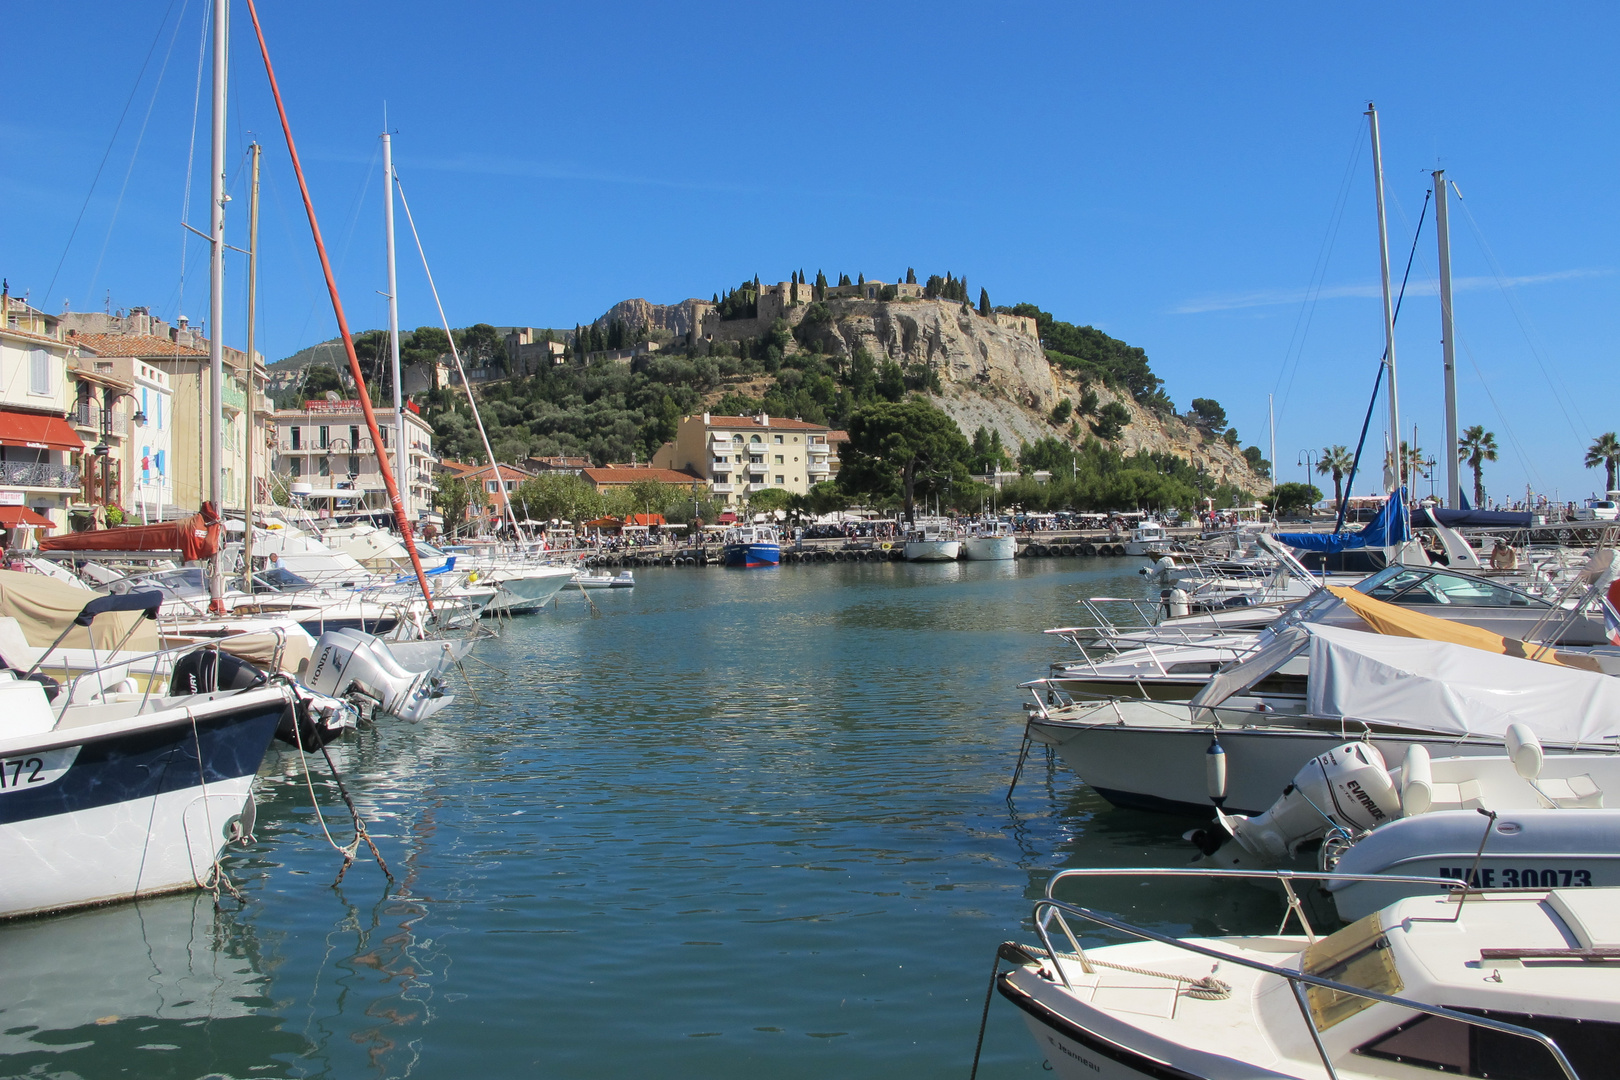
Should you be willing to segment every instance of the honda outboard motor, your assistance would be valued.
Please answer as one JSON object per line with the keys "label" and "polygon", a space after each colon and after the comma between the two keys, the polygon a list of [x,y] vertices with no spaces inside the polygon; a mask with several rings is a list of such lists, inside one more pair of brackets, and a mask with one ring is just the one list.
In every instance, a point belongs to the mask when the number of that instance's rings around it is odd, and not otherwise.
{"label": "honda outboard motor", "polygon": [[452,697],[444,692],[443,681],[430,672],[413,673],[400,666],[380,638],[348,629],[327,631],[317,640],[312,656],[305,662],[300,681],[313,693],[355,701],[356,697],[364,699],[375,710],[407,720],[426,719],[450,703]]}
{"label": "honda outboard motor", "polygon": [[1203,851],[1212,865],[1224,867],[1274,866],[1292,859],[1303,845],[1337,829],[1353,837],[1400,816],[1402,803],[1379,750],[1368,742],[1346,743],[1314,758],[1301,769],[1277,801],[1265,813],[1255,817],[1217,813],[1221,829],[1199,830],[1187,836]]}

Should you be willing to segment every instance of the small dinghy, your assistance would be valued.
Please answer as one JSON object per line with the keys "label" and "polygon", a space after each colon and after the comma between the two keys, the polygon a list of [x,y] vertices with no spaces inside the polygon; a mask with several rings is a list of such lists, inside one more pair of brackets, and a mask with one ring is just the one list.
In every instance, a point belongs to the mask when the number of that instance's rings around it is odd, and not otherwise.
{"label": "small dinghy", "polygon": [[1620,885],[1620,809],[1605,807],[1605,793],[1620,791],[1620,757],[1612,753],[1545,755],[1534,733],[1522,723],[1509,726],[1501,755],[1431,758],[1423,744],[1409,745],[1400,768],[1389,769],[1376,747],[1365,741],[1347,743],[1307,762],[1270,810],[1253,817],[1217,812],[1217,828],[1187,834],[1204,852],[1207,865],[1226,868],[1283,866],[1319,842],[1318,866],[1362,878],[1328,885],[1342,918],[1356,919],[1420,890],[1411,884],[1378,881],[1377,875],[1412,875],[1465,880],[1479,888],[1586,888]]}
{"label": "small dinghy", "polygon": [[[1620,1039],[1620,966],[1592,961],[1620,957],[1620,889],[1560,889],[1411,896],[1323,937],[1306,920],[1295,885],[1314,880],[1332,888],[1342,875],[1193,870],[1078,870],[1055,874],[1033,912],[1040,945],[1002,944],[992,985],[1020,1010],[1050,1069],[1063,1080],[1261,1080],[1267,1078],[1363,1080],[1444,1075],[1570,1080],[1611,1076]],[[1281,885],[1304,933],[1287,934],[1290,917],[1275,935],[1177,938],[1054,898],[1054,888],[1071,878],[1097,876],[1271,878]],[[1123,944],[1082,943],[1098,931]],[[1202,914],[1189,910],[1182,922],[1202,922]]]}

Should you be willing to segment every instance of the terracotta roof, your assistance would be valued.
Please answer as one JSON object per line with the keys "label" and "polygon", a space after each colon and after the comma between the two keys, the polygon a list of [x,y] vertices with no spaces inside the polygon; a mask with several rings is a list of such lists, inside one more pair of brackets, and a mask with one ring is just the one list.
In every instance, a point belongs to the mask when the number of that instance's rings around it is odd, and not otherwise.
{"label": "terracotta roof", "polygon": [[742,428],[768,429],[798,431],[827,431],[827,425],[805,422],[800,420],[777,417],[768,417],[768,423],[761,424],[758,416],[723,416],[711,415],[708,425],[710,429],[719,428],[727,430]]}
{"label": "terracotta roof", "polygon": [[830,430],[827,435],[829,442],[849,442],[849,437],[848,432],[843,430]]}
{"label": "terracotta roof", "polygon": [[208,350],[181,345],[166,338],[151,335],[129,334],[99,334],[79,333],[68,339],[68,343],[91,350],[102,356],[146,357],[169,356],[208,356]]}
{"label": "terracotta roof", "polygon": [[666,484],[689,485],[695,482],[701,482],[701,478],[687,473],[669,469],[645,467],[625,468],[584,468],[581,473],[595,486],[628,484],[643,481],[653,481]]}
{"label": "terracotta roof", "polygon": [[13,327],[0,326],[0,330],[3,330],[5,334],[54,344],[65,347],[71,344],[58,338]]}
{"label": "terracotta roof", "polygon": [[[443,467],[461,477],[488,477],[491,473],[491,467],[487,465],[476,465],[446,460],[439,462]],[[522,468],[502,463],[498,465],[500,472],[498,476],[502,479],[515,479],[519,480],[532,478],[534,474]]]}

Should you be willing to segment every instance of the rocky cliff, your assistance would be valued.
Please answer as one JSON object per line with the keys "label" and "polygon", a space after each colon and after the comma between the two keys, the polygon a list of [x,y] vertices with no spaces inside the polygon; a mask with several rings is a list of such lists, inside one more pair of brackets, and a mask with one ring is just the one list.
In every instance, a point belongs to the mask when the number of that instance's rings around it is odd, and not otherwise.
{"label": "rocky cliff", "polygon": [[671,305],[652,304],[644,299],[636,298],[618,302],[592,324],[605,329],[614,322],[621,324],[628,338],[643,329],[666,332],[678,341],[684,342],[693,330],[700,327],[703,312],[713,307],[709,302],[693,298]]}
{"label": "rocky cliff", "polygon": [[[1127,392],[1096,382],[1088,382],[1050,363],[1028,320],[993,315],[987,318],[957,302],[942,300],[829,300],[823,305],[832,318],[823,323],[805,324],[810,305],[790,307],[787,318],[800,340],[824,353],[850,355],[862,347],[875,358],[893,360],[903,366],[925,364],[938,373],[941,391],[933,397],[970,438],[979,427],[1000,431],[1003,444],[1013,448],[1049,435],[1072,442],[1076,423],[1082,439],[1089,433],[1089,418],[1076,416],[1061,424],[1051,422],[1052,409],[1066,398],[1077,407],[1088,388],[1098,394],[1099,409],[1118,401],[1131,417],[1115,446],[1128,455],[1140,450],[1175,453],[1206,469],[1217,483],[1229,482],[1256,492],[1269,491],[1269,481],[1253,473],[1241,451],[1173,414],[1162,416],[1137,404]],[[759,336],[770,329],[757,319],[716,322],[708,321],[709,340],[736,340]]]}

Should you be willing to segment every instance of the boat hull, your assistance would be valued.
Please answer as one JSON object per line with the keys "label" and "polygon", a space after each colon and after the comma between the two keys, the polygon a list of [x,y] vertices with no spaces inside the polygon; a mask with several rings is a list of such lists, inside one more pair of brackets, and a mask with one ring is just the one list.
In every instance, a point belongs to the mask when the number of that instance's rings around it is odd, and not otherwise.
{"label": "boat hull", "polygon": [[956,561],[959,557],[961,549],[961,542],[957,540],[939,540],[937,541],[906,541],[903,552],[905,560],[923,562],[941,562]]}
{"label": "boat hull", "polygon": [[[1114,805],[1208,818],[1209,808],[1206,755],[1212,740],[1209,726],[1151,728],[1104,722],[1114,714],[1106,706],[1097,712],[1099,722],[1086,724],[1032,720],[1029,727],[1033,740],[1054,746],[1065,764],[1093,789]],[[1273,804],[1305,762],[1361,735],[1355,728],[1312,731],[1289,728],[1222,728],[1218,734],[1226,757],[1227,790],[1225,811],[1257,816]],[[1388,761],[1403,761],[1407,747],[1415,743],[1424,745],[1433,757],[1501,754],[1501,741],[1457,739],[1411,733],[1379,734],[1370,739]]]}
{"label": "boat hull", "polygon": [[996,561],[1013,560],[1016,554],[1016,540],[1010,536],[1000,537],[969,537],[961,542],[961,557],[971,560]]}
{"label": "boat hull", "polygon": [[202,887],[209,883],[217,855],[231,839],[250,833],[254,776],[289,705],[281,690],[260,690],[223,695],[159,724],[89,725],[82,741],[65,740],[61,732],[45,733],[33,742],[9,738],[0,747],[8,776],[16,762],[21,783],[0,791],[0,903],[0,918],[31,915]]}
{"label": "boat hull", "polygon": [[[1434,812],[1398,819],[1371,831],[1344,854],[1335,869],[1346,874],[1381,874],[1462,878],[1482,888],[1579,888],[1620,885],[1620,837],[1616,837],[1614,809],[1555,808],[1502,811],[1494,821],[1470,809]],[[1341,917],[1351,922],[1406,897],[1430,891],[1414,884],[1366,882],[1333,883],[1329,886]]]}
{"label": "boat hull", "polygon": [[780,561],[780,544],[749,543],[728,545],[722,549],[722,561],[724,566],[739,568],[760,568],[777,566]]}
{"label": "boat hull", "polygon": [[546,568],[545,572],[493,572],[490,576],[499,584],[499,590],[482,612],[483,616],[525,614],[540,610],[565,586],[574,579],[574,571],[561,568]]}

